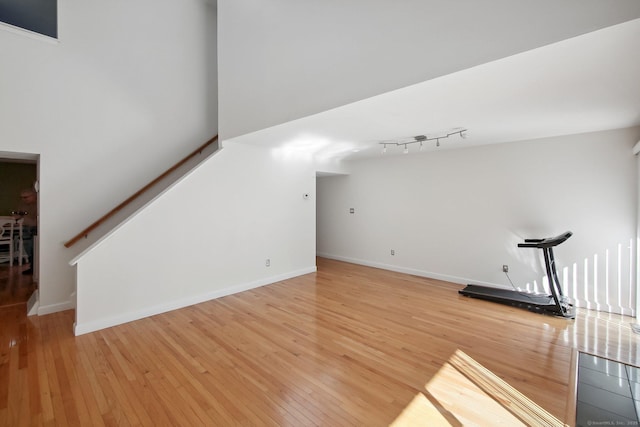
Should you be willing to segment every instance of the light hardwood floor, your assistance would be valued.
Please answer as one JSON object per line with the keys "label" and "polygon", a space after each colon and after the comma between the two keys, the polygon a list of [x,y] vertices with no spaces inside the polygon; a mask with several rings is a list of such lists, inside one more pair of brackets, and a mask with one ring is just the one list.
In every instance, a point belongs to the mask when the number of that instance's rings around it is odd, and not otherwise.
{"label": "light hardwood floor", "polygon": [[458,295],[459,285],[319,258],[318,272],[79,337],[72,336],[73,311],[26,318],[23,307],[13,306],[0,310],[0,426],[40,425],[125,426],[189,425],[367,426],[404,425],[531,425],[529,414],[552,425],[571,424],[573,357],[576,349],[638,366],[638,340],[628,325],[634,319],[580,311],[576,320],[555,318]]}
{"label": "light hardwood floor", "polygon": [[26,302],[37,287],[37,283],[33,282],[33,275],[22,275],[22,271],[27,269],[28,265],[22,266],[18,265],[10,266],[6,263],[0,265],[0,307],[16,304],[21,304]]}

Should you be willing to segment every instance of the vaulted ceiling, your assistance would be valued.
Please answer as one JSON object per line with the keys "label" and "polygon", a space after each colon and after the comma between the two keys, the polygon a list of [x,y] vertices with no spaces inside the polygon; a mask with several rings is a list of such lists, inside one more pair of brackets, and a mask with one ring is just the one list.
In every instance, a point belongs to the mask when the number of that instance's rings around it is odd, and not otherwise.
{"label": "vaulted ceiling", "polygon": [[[220,135],[224,138],[281,149],[302,150],[324,158],[378,155],[383,140],[402,140],[415,135],[437,136],[458,128],[468,128],[468,139],[443,141],[441,148],[511,141],[640,125],[640,39],[640,1],[618,1],[615,8],[602,1],[565,1],[515,2],[504,0],[454,2],[438,1],[374,2],[305,2],[267,1],[261,4],[245,0],[231,3],[219,2]],[[245,21],[238,20],[244,5]]]}

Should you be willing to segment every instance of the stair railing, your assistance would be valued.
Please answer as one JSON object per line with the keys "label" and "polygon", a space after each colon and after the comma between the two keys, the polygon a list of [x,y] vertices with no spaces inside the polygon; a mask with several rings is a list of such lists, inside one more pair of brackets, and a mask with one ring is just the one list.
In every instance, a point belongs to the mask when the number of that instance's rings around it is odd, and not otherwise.
{"label": "stair railing", "polygon": [[86,238],[90,232],[94,230],[106,221],[128,205],[166,177],[197,155],[199,155],[204,149],[218,140],[218,135],[216,135],[201,146],[160,175],[131,196],[118,205],[68,241],[64,243],[64,246],[68,248],[72,246],[83,238]]}

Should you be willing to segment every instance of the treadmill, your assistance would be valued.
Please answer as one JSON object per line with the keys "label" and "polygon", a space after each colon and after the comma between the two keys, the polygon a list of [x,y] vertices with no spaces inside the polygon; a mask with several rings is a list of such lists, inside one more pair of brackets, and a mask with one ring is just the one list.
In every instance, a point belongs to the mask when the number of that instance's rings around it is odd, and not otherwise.
{"label": "treadmill", "polygon": [[516,245],[521,248],[537,248],[543,250],[548,281],[551,294],[536,294],[522,291],[470,284],[458,292],[465,296],[482,299],[523,308],[536,312],[558,316],[572,319],[575,318],[575,310],[568,298],[564,296],[558,279],[553,251],[553,247],[557,246],[572,236],[572,232],[568,231],[558,236],[540,239],[525,239],[524,243]]}

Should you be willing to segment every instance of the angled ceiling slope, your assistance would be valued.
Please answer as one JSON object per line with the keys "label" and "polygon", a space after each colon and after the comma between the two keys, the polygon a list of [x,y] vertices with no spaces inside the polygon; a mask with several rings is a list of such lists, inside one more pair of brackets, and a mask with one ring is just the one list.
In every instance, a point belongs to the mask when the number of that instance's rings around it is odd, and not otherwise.
{"label": "angled ceiling slope", "polygon": [[[382,148],[379,142],[418,135],[439,136],[453,129],[467,128],[467,139],[453,137],[443,141],[439,149],[433,144],[425,144],[425,151],[446,149],[640,126],[640,56],[632,53],[640,51],[640,18],[463,70],[239,137],[235,141],[269,147],[286,157],[304,156],[322,160],[380,156]],[[403,147],[390,146],[385,155],[403,154]],[[413,145],[409,150],[413,154],[418,149]]]}
{"label": "angled ceiling slope", "polygon": [[273,0],[218,0],[219,109],[219,127],[222,140],[252,132],[411,85],[640,17],[640,3],[636,0],[616,0],[614,8],[611,1],[593,0],[537,1],[487,0],[482,1],[410,0],[396,3],[385,0],[358,0],[347,2],[308,2]]}

